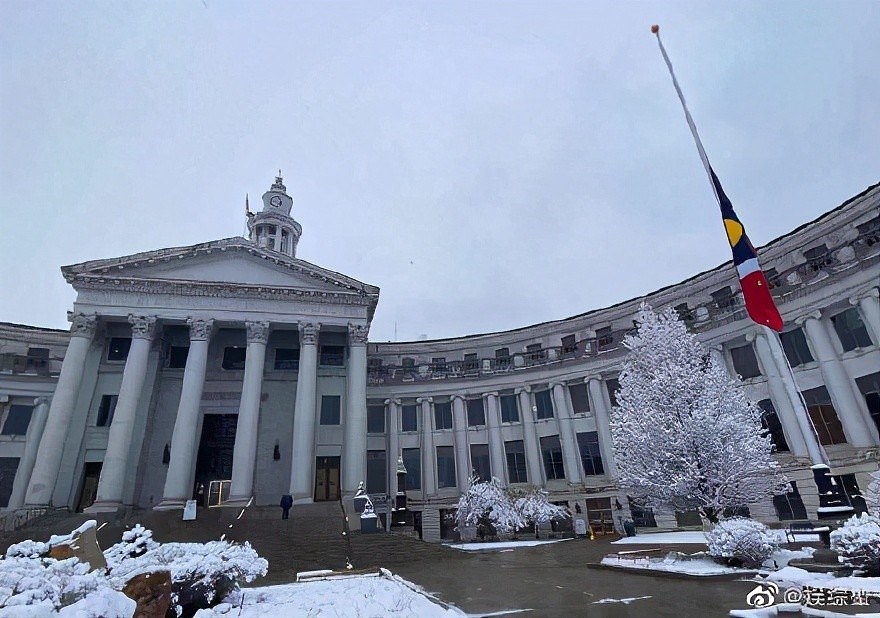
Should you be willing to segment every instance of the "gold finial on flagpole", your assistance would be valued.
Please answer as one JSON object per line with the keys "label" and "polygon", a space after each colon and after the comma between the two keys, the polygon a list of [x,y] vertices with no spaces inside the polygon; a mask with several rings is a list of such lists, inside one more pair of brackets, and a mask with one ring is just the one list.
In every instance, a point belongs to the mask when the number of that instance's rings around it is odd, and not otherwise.
{"label": "gold finial on flagpole", "polygon": [[659,30],[659,25],[655,24],[651,26],[651,32],[655,34],[658,34]]}

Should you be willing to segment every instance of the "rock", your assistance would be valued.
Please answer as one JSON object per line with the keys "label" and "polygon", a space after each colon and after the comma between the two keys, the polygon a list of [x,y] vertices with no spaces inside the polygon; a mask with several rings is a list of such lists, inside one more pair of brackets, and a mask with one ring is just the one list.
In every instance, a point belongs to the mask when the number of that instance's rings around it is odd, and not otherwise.
{"label": "rock", "polygon": [[122,592],[137,603],[137,607],[132,618],[159,618],[166,615],[171,604],[171,596],[172,586],[171,575],[169,571],[158,571],[158,572],[139,574],[130,579],[123,588]]}
{"label": "rock", "polygon": [[81,562],[89,563],[91,571],[99,568],[104,569],[107,565],[106,560],[97,542],[95,527],[89,527],[76,534],[70,539],[54,545],[50,549],[50,556],[58,560],[62,560],[75,557]]}
{"label": "rock", "polygon": [[220,574],[207,585],[202,581],[202,577],[194,575],[191,579],[172,582],[172,591],[176,596],[177,603],[182,607],[182,616],[192,616],[200,609],[208,609],[220,603],[235,589],[236,585],[234,578]]}

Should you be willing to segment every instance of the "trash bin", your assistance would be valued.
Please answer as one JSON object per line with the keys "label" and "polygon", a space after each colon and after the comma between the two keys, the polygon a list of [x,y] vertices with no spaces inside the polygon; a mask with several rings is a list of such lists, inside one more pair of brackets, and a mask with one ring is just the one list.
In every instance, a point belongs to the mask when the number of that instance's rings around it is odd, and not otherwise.
{"label": "trash bin", "polygon": [[623,523],[624,531],[625,529],[626,536],[631,537],[636,535],[636,529],[633,520],[625,520]]}

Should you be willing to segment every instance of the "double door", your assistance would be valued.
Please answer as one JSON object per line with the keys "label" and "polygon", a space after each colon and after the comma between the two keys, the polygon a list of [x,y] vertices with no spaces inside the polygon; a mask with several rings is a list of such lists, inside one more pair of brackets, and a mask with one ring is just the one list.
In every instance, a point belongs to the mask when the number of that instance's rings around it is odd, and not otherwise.
{"label": "double door", "polygon": [[339,485],[340,477],[340,456],[320,456],[316,458],[316,470],[314,500],[315,502],[340,500],[340,489]]}

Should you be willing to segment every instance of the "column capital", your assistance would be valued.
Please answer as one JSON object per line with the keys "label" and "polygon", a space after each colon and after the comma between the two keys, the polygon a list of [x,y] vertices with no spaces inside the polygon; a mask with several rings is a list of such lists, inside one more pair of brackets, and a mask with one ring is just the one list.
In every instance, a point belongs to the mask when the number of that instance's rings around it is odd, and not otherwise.
{"label": "column capital", "polygon": [[268,321],[249,321],[245,323],[247,334],[247,343],[257,343],[266,344],[269,335],[270,325]]}
{"label": "column capital", "polygon": [[366,345],[368,336],[369,329],[369,325],[360,325],[352,323],[348,323],[349,346],[360,345]]}
{"label": "column capital", "polygon": [[384,405],[388,406],[392,405],[399,406],[402,404],[401,400],[397,398],[390,398],[384,400]]}
{"label": "column capital", "polygon": [[[759,333],[756,329],[752,329],[745,333],[745,338],[747,342],[753,342],[757,337]],[[709,349],[716,349],[721,350],[722,346],[718,345],[719,346],[714,346]]]}
{"label": "column capital", "polygon": [[67,317],[71,324],[70,332],[72,337],[83,337],[89,339],[93,339],[97,328],[97,318],[96,314],[87,314],[79,312],[68,312]]}
{"label": "column capital", "polygon": [[522,386],[515,389],[515,394],[518,395],[522,393],[530,393],[532,389],[530,385],[524,385],[526,386]]}
{"label": "column capital", "polygon": [[129,314],[128,321],[131,325],[132,329],[132,339],[141,339],[152,340],[156,330],[157,316],[142,316]]}
{"label": "column capital", "polygon": [[804,325],[808,320],[812,319],[816,320],[820,320],[822,316],[821,311],[817,310],[816,311],[812,311],[795,318],[795,323],[799,326]]}
{"label": "column capital", "polygon": [[564,388],[565,384],[563,382],[557,381],[553,381],[548,384],[548,387],[552,390],[558,387]]}
{"label": "column capital", "polygon": [[50,402],[51,398],[47,396],[39,396],[41,397],[36,397],[33,401],[33,406],[48,405]]}
{"label": "column capital", "polygon": [[427,403],[429,404],[433,403],[433,397],[427,396],[429,397],[420,397],[415,400],[419,404]]}
{"label": "column capital", "polygon": [[463,401],[466,399],[466,396],[463,394],[458,393],[460,394],[455,394],[451,395],[451,398],[452,400],[459,399]]}
{"label": "column capital", "polygon": [[603,379],[601,375],[597,374],[592,374],[583,378],[584,383],[588,384],[593,381],[600,382],[602,382]]}
{"label": "column capital", "polygon": [[311,322],[301,322],[299,325],[300,341],[302,345],[316,345],[318,336],[320,329],[320,324]]}
{"label": "column capital", "polygon": [[482,396],[487,398],[491,396],[493,396],[497,398],[499,396],[499,392],[497,391],[490,391],[492,392],[487,392],[482,394]]}
{"label": "column capital", "polygon": [[880,298],[880,289],[875,287],[869,289],[858,292],[849,298],[849,303],[852,305],[857,305],[862,299],[869,298]]}
{"label": "column capital", "polygon": [[197,319],[190,317],[185,321],[189,327],[191,341],[207,341],[212,336],[214,322],[213,319]]}

